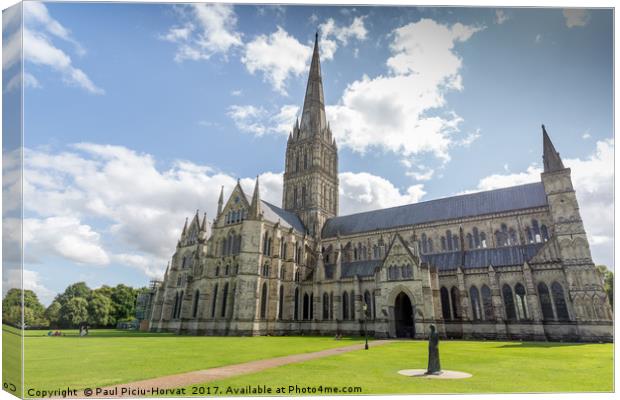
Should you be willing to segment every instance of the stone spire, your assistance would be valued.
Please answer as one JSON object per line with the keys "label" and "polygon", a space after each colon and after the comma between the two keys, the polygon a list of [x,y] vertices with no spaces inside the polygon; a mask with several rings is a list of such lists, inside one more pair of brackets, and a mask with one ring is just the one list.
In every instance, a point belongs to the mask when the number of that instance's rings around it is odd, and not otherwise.
{"label": "stone spire", "polygon": [[259,177],[257,174],[255,186],[250,207],[250,218],[254,219],[258,219],[261,213],[260,200]]}
{"label": "stone spire", "polygon": [[203,219],[201,225],[201,230],[206,231],[207,227],[207,214],[208,213],[204,212]]}
{"label": "stone spire", "polygon": [[183,238],[186,234],[188,226],[188,218],[186,218],[184,226],[182,232],[182,236]]}
{"label": "stone spire", "polygon": [[565,169],[565,168],[559,154],[556,150],[547,133],[544,125],[542,125],[543,137],[543,156],[544,172],[552,172],[561,170]]}
{"label": "stone spire", "polygon": [[221,186],[221,190],[218,202],[217,217],[218,215],[218,218],[222,211],[224,198],[224,194],[223,189],[224,191],[224,186]]}
{"label": "stone spire", "polygon": [[322,79],[321,74],[318,43],[318,31],[315,36],[315,42],[308,80],[301,120],[301,124],[300,128],[303,134],[310,136],[322,134],[327,125],[326,120]]}

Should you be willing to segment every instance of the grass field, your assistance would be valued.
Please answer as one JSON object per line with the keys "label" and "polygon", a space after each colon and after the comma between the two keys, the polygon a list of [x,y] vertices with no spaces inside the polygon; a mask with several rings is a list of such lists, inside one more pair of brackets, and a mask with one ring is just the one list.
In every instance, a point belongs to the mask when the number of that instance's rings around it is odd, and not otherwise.
{"label": "grass field", "polygon": [[[613,390],[613,344],[562,344],[522,342],[460,341],[444,341],[439,344],[442,369],[470,372],[474,377],[457,380],[443,380],[407,377],[396,373],[403,369],[425,369],[427,360],[427,343],[420,341],[407,341],[315,360],[276,368],[253,374],[205,384],[212,393],[216,385],[221,394],[229,387],[237,388],[262,385],[273,388],[295,385],[302,387],[329,387],[358,386],[363,390],[358,394],[459,393],[551,392],[608,392]],[[191,386],[185,392],[192,394]]]}
{"label": "grass field", "polygon": [[[474,377],[463,380],[433,380],[401,376],[396,373],[400,369],[426,368],[427,344],[422,341],[403,341],[372,348],[276,368],[207,384],[211,387],[244,387],[248,385],[266,385],[270,387],[297,385],[301,387],[334,386],[360,386],[363,394],[422,393],[566,392],[579,391],[613,391],[613,344],[577,344],[475,341],[441,341],[440,346],[441,363],[444,369],[470,372]],[[25,350],[26,388],[54,389],[64,385],[73,388],[98,387],[261,359],[308,352],[360,343],[361,339],[347,338],[337,342],[330,337],[201,337],[108,330],[91,330],[89,337],[79,337],[77,331],[63,331],[64,337],[47,337],[47,331],[26,331]],[[5,351],[19,344],[19,338],[11,329],[3,326],[3,347]],[[5,364],[3,379],[17,379],[13,369],[7,369]]]}
{"label": "grass field", "polygon": [[[327,337],[203,337],[111,330],[91,330],[88,337],[79,337],[77,331],[62,331],[71,336],[47,337],[47,331],[27,331],[25,339],[25,388],[48,389],[64,385],[79,389],[88,387],[109,385],[238,363],[287,355],[318,351],[362,342],[358,339],[343,338],[340,342]],[[9,335],[3,331],[3,337]]]}

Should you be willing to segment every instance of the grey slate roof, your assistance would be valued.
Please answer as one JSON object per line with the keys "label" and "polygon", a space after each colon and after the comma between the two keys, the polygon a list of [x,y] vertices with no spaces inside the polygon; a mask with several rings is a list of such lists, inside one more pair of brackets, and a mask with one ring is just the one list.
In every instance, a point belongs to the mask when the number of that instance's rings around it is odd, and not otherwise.
{"label": "grey slate roof", "polygon": [[[340,278],[344,278],[353,277],[357,275],[364,276],[370,276],[374,275],[375,268],[381,265],[382,260],[361,260],[363,261],[343,262],[341,266],[342,269]],[[334,263],[325,265],[326,275],[329,279],[334,278],[334,274],[336,267]]]}
{"label": "grey slate roof", "polygon": [[[544,244],[542,243],[531,244],[515,246],[470,250],[464,252],[464,261],[463,268],[482,268],[492,265],[496,267],[520,265],[534,257]],[[440,271],[456,269],[461,263],[463,253],[459,251],[454,252],[427,254],[421,256],[423,262],[426,262],[433,266],[436,266]]]}
{"label": "grey slate roof", "polygon": [[[506,247],[470,250],[464,252],[465,257],[463,269],[476,268],[485,268],[491,265],[495,267],[514,266],[521,265],[535,256],[544,244],[542,243]],[[464,253],[460,251],[426,254],[421,255],[421,261],[437,267],[441,271],[453,270],[460,266],[463,254]],[[374,275],[375,269],[381,265],[382,260],[362,260],[364,261],[343,262],[342,267],[341,278],[353,277],[357,275],[364,277]],[[329,264],[325,266],[328,277],[332,278],[336,267],[336,264]]]}
{"label": "grey slate roof", "polygon": [[538,207],[547,205],[547,199],[542,182],[534,183],[439,199],[390,208],[331,218],[326,221],[322,233],[323,238],[335,237],[338,233],[345,235],[403,226],[467,217]]}
{"label": "grey slate roof", "polygon": [[281,226],[288,228],[292,227],[293,229],[302,234],[306,232],[306,230],[302,222],[296,214],[282,209],[263,200],[261,200],[261,209],[263,212],[263,217],[267,220],[275,223],[276,222],[280,221]]}

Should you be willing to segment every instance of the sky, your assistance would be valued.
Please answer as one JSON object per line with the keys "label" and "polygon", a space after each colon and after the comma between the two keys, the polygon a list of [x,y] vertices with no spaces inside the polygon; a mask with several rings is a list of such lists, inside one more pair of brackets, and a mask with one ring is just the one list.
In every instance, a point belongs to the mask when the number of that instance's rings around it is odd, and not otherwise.
{"label": "sky", "polygon": [[[260,174],[262,198],[280,205],[286,139],[301,109],[315,32],[318,30],[327,116],[339,147],[340,215],[541,180],[543,122],[572,176],[595,263],[613,267],[613,14],[607,9],[356,7],[326,6],[274,6],[191,4],[53,3],[25,2],[24,7],[24,287],[34,289],[46,305],[70,283],[83,280],[93,287],[123,283],[140,287],[162,277],[185,220],[199,210],[214,219],[220,186],[229,194],[239,178],[246,193],[251,193],[256,175]],[[19,80],[5,72],[3,80],[3,95],[19,92]],[[13,36],[4,34],[3,48],[14,49]],[[5,56],[3,73],[19,64]],[[5,284],[16,274],[4,273]]]}

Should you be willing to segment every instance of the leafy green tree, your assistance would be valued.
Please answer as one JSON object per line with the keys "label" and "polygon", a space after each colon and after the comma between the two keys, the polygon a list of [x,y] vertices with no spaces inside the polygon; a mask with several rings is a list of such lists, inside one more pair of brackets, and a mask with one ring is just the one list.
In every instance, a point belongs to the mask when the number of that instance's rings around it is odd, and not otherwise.
{"label": "leafy green tree", "polygon": [[45,316],[50,323],[50,327],[56,328],[61,326],[61,306],[60,302],[55,300],[48,307],[45,311]]}
{"label": "leafy green tree", "polygon": [[60,313],[63,326],[67,326],[76,327],[80,324],[88,321],[88,302],[85,298],[81,297],[74,297],[64,304],[61,307]]}
{"label": "leafy green tree", "polygon": [[88,304],[88,323],[92,325],[103,327],[115,324],[114,309],[112,301],[105,293],[97,290],[94,290]]}
{"label": "leafy green tree", "polygon": [[61,305],[65,305],[69,301],[74,298],[79,297],[84,299],[88,299],[91,294],[91,289],[87,286],[85,282],[78,282],[68,286],[63,293],[57,296],[55,300],[60,301]]}
{"label": "leafy green tree", "polygon": [[[48,322],[44,316],[45,308],[40,302],[36,294],[31,290],[23,290],[23,302],[24,324],[27,326],[47,326]],[[22,300],[22,290],[17,288],[11,288],[6,294],[2,302],[3,314],[3,321],[16,326],[21,326]]]}
{"label": "leafy green tree", "polygon": [[613,272],[608,269],[606,265],[598,265],[597,267],[603,276],[604,280],[604,289],[606,293],[611,306],[613,311],[614,277]]}
{"label": "leafy green tree", "polygon": [[135,310],[135,306],[137,294],[137,290],[124,284],[120,284],[113,288],[112,291],[111,299],[114,305],[114,316],[116,321],[126,320],[134,318]]}

